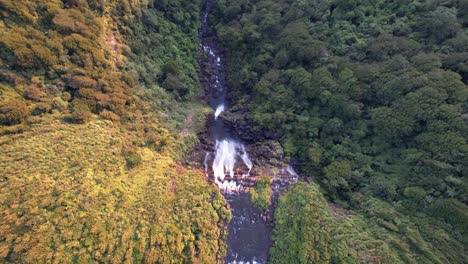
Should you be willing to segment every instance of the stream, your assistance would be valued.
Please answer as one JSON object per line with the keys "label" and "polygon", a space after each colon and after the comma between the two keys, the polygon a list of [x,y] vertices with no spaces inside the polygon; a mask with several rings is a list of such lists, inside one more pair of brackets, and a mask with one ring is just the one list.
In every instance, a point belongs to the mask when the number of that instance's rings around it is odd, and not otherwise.
{"label": "stream", "polygon": [[215,141],[214,149],[205,153],[204,165],[206,176],[214,181],[229,203],[233,217],[228,226],[228,235],[227,242],[228,252],[224,263],[266,263],[268,259],[268,252],[271,245],[271,224],[262,218],[261,211],[253,206],[250,197],[244,186],[245,182],[254,182],[251,172],[254,165],[241,140],[223,121],[220,115],[229,109],[229,104],[226,98],[228,90],[226,82],[226,75],[222,56],[216,46],[216,40],[208,35],[208,17],[212,4],[212,0],[206,0],[202,13],[201,28],[199,33],[200,43],[205,55],[200,64],[202,70],[201,75],[208,80],[203,83],[208,99],[208,103],[214,110],[214,121],[209,124],[210,137]]}

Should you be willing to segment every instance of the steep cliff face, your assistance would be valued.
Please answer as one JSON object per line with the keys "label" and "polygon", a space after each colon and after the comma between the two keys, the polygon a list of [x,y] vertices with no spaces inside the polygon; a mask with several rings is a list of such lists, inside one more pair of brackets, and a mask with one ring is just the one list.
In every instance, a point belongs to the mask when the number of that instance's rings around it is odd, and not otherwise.
{"label": "steep cliff face", "polygon": [[225,224],[231,218],[225,201],[216,188],[208,184],[202,172],[179,165],[176,161],[181,153],[196,142],[196,131],[203,126],[205,109],[195,98],[199,90],[197,70],[198,40],[200,1],[85,1],[81,0],[23,1],[0,0],[0,220],[0,262],[85,263],[171,262],[214,263],[220,262],[226,251],[223,241]]}

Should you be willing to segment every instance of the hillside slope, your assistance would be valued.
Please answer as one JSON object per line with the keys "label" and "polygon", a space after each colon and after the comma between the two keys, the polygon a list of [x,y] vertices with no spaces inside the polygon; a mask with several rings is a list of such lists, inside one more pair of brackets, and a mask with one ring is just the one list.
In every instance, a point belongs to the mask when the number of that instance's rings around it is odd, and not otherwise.
{"label": "hillside slope", "polygon": [[186,169],[179,165],[166,153],[159,153],[146,147],[137,148],[135,153],[141,157],[140,165],[131,168],[120,153],[127,135],[120,131],[120,126],[108,121],[98,121],[80,125],[64,125],[60,123],[36,126],[27,132],[7,137],[1,137],[2,157],[0,164],[1,185],[0,216],[2,223],[0,230],[0,258],[4,261],[32,263],[37,261],[43,263],[115,263],[154,262],[169,263],[174,260],[185,262],[214,263],[222,259],[225,248],[222,241],[224,226],[230,215],[223,198],[215,188],[206,182],[204,174],[199,171]]}
{"label": "hillside slope", "polygon": [[85,1],[81,0],[23,1],[0,0],[0,223],[0,262],[15,263],[180,263],[219,263],[225,253],[225,225],[230,217],[225,201],[216,188],[208,184],[202,172],[181,166],[177,161],[182,153],[196,143],[196,132],[203,126],[206,109],[194,98],[198,94],[197,59],[199,50],[197,39],[200,0],[187,3],[179,1]]}

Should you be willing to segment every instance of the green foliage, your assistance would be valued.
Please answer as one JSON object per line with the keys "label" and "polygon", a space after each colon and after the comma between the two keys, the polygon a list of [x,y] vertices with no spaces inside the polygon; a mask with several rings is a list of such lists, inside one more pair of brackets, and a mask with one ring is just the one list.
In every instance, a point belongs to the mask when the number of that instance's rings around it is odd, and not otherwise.
{"label": "green foliage", "polygon": [[[294,156],[302,166],[302,173],[319,183],[329,199],[367,218],[374,213],[364,213],[363,201],[373,199],[388,202],[390,207],[407,216],[405,220],[409,225],[418,226],[419,233],[425,244],[421,243],[417,235],[408,231],[411,243],[400,237],[384,240],[380,257],[407,263],[462,263],[467,261],[449,247],[459,248],[464,232],[464,227],[436,216],[442,202],[460,219],[467,221],[466,215],[460,214],[460,204],[466,205],[468,155],[466,113],[468,96],[466,59],[468,50],[466,28],[466,4],[462,1],[320,1],[261,0],[257,1],[216,1],[212,18],[214,30],[226,52],[230,90],[234,102],[247,109],[253,121],[253,131],[268,130],[278,137],[287,155]],[[401,230],[397,223],[384,219],[380,224],[389,230]],[[434,234],[433,226],[441,227],[438,232],[448,235],[445,243]],[[418,225],[416,220],[422,213],[426,223]],[[434,245],[443,244],[443,250],[434,252]],[[388,212],[376,209],[383,216]],[[368,262],[381,262],[381,259],[374,259]],[[340,263],[335,259],[330,256],[330,261]],[[354,262],[343,258],[344,263]],[[362,225],[369,224],[366,218]]]}
{"label": "green foliage", "polygon": [[330,250],[329,248],[331,227],[328,222],[322,219],[328,214],[325,200],[318,190],[304,184],[297,184],[290,187],[285,195],[281,197],[278,206],[275,211],[275,227],[273,237],[274,243],[271,250],[271,263],[330,263]]}
{"label": "green foliage", "polygon": [[[198,92],[197,56],[199,51],[197,43],[198,20],[201,1],[195,1],[188,4],[177,1],[162,6],[152,1],[137,1],[131,4],[127,1],[52,1],[44,2],[24,1],[18,5],[6,0],[2,2],[2,23],[0,27],[0,44],[2,48],[0,70],[7,73],[13,73],[22,78],[26,86],[32,85],[32,78],[40,77],[42,87],[55,86],[61,92],[70,92],[71,98],[65,101],[72,101],[74,105],[85,104],[95,115],[105,111],[104,115],[113,120],[125,123],[135,118],[132,108],[146,109],[150,108],[154,111],[172,111],[165,105],[174,105],[175,100],[186,102],[192,100]],[[160,98],[158,102],[152,102],[132,95],[142,93],[141,89],[154,89],[156,84],[165,88],[168,96]],[[25,92],[18,89],[26,98],[37,102],[40,96],[43,104],[52,104],[53,93],[40,94],[30,89]],[[58,108],[64,117],[69,114],[66,108]],[[14,87],[17,83],[10,82]]]}
{"label": "green foliage", "polygon": [[[226,53],[232,102],[247,103],[256,131],[271,130],[280,140],[286,155],[293,156],[303,165],[302,172],[320,183],[328,198],[350,210],[345,211],[332,203],[329,207],[316,187],[297,183],[281,198],[277,213],[272,261],[280,263],[465,263],[467,183],[467,103],[468,5],[463,1],[333,1],[247,0],[243,1],[216,1],[210,21]],[[191,101],[198,95],[197,36],[201,1],[134,1],[82,0],[22,1],[0,0],[0,132],[1,136],[0,262],[89,262],[214,263],[222,261],[225,249],[220,239],[225,235],[223,229],[230,216],[219,193],[205,182],[203,175],[176,165],[170,157],[190,148],[195,142],[195,133],[203,122],[203,106]],[[268,182],[262,179],[251,195],[258,207],[269,206],[271,193]],[[58,124],[66,116],[79,125]],[[94,113],[110,121],[90,121]]]}
{"label": "green foliage", "polygon": [[[204,121],[203,105],[193,101],[199,90],[197,67],[199,47],[197,41],[198,21],[201,1],[171,1],[165,4],[160,1],[61,0],[41,1],[22,1],[0,0],[0,146],[0,216],[2,224],[0,230],[0,263],[220,263],[226,253],[225,227],[231,216],[223,197],[199,172],[183,167],[173,160],[191,144]],[[174,61],[175,68],[164,67]],[[90,122],[97,114],[101,117]]]}
{"label": "green foliage", "polygon": [[[441,218],[455,227],[460,230],[460,231],[465,237],[468,233],[468,228],[466,220],[468,217],[467,205],[460,202],[454,199],[438,199],[431,205],[430,212],[435,216]],[[465,241],[466,243],[466,236]]]}
{"label": "green foliage", "polygon": [[[351,164],[347,161],[334,161],[323,169],[324,173],[324,177],[323,184],[327,189],[331,191],[335,191],[343,195],[349,192],[348,182],[351,176]],[[331,197],[336,197],[337,194],[330,194]]]}
{"label": "green foliage", "polygon": [[137,153],[128,153],[125,158],[126,160],[126,164],[127,168],[131,169],[141,164],[142,160],[141,156]]}
{"label": "green foliage", "polygon": [[457,15],[456,17],[457,9],[455,8],[448,8],[443,6],[439,6],[434,10],[425,15],[421,21],[421,27],[424,32],[431,38],[438,42],[442,41],[455,36],[460,29],[460,25],[457,20]]}
{"label": "green foliage", "polygon": [[199,88],[198,75],[197,71],[198,65],[197,57],[199,52],[198,39],[198,19],[202,1],[193,1],[189,3],[178,1],[172,1],[166,5],[162,2],[152,3],[148,4],[151,8],[143,10],[143,23],[133,23],[127,22],[126,29],[134,33],[129,38],[129,45],[136,56],[132,56],[133,62],[128,65],[137,73],[139,79],[148,87],[152,87],[156,84],[163,88],[175,99],[183,102],[190,101],[196,95]]}
{"label": "green foliage", "polygon": [[[291,186],[279,201],[278,207],[275,213],[276,224],[273,238],[274,242],[271,252],[271,263],[404,263],[446,263],[463,259],[463,253],[459,252],[461,245],[453,239],[449,239],[446,232],[437,224],[423,221],[419,221],[416,226],[410,219],[394,210],[391,205],[372,199],[365,202],[364,218],[350,213],[331,203],[327,204],[322,194],[316,186],[299,183]],[[432,235],[423,237],[422,233],[417,229],[422,227],[431,229]]]}
{"label": "green foliage", "polygon": [[74,104],[72,115],[71,117],[73,122],[80,123],[85,123],[91,120],[92,114],[89,108],[86,104],[79,103],[75,105]]}
{"label": "green foliage", "polygon": [[251,189],[250,192],[252,202],[254,206],[261,209],[265,209],[269,207],[271,205],[271,201],[272,191],[270,186],[271,180],[269,176],[262,176],[257,180],[255,188]]}

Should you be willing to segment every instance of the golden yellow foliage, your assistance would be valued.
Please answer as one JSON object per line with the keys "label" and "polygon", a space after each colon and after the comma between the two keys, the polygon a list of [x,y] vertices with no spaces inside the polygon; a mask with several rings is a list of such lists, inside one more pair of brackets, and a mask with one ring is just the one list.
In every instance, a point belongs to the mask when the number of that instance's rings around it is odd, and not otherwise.
{"label": "golden yellow foliage", "polygon": [[[142,15],[142,2],[138,1],[94,1],[76,0],[22,1],[0,0],[0,80],[0,220],[0,262],[47,263],[142,263],[170,263],[176,262],[220,263],[226,249],[222,242],[225,224],[230,214],[224,199],[215,188],[207,183],[202,173],[188,168],[182,168],[173,160],[176,153],[180,153],[179,139],[175,138],[176,123],[191,111],[180,104],[174,118],[166,115],[173,107],[170,93],[136,88],[142,86],[140,72],[150,67],[157,83],[157,70],[171,52],[172,44],[157,50],[141,70],[128,63],[132,59],[132,51],[126,44],[133,43],[131,31],[145,24],[143,20],[135,21],[135,27],[123,24]],[[183,79],[184,84],[196,85],[196,58],[192,56],[193,65],[184,65],[191,79]],[[169,28],[182,32],[159,14],[153,13]],[[186,54],[185,43],[181,43],[179,54]],[[146,31],[141,38],[151,37]],[[123,19],[119,16],[121,11],[126,12]],[[172,124],[161,124],[168,119]],[[80,124],[66,124],[70,121]]]}
{"label": "golden yellow foliage", "polygon": [[[86,262],[92,261],[121,263],[126,261],[171,263],[175,259],[188,262],[215,263],[220,261],[225,249],[219,241],[224,231],[224,225],[229,213],[223,198],[215,188],[207,183],[201,172],[188,169],[178,170],[172,158],[147,148],[135,148],[141,158],[141,164],[130,171],[126,169],[121,150],[128,141],[129,134],[123,134],[118,126],[109,121],[97,121],[81,125],[69,125],[57,123],[40,124],[21,134],[0,136],[0,217],[2,221],[0,232],[0,261],[27,262],[52,262],[65,263],[80,259]],[[169,191],[173,183],[175,192]]]}
{"label": "golden yellow foliage", "polygon": [[0,102],[0,125],[13,125],[18,124],[24,121],[29,114],[29,109],[27,105],[22,100],[13,99]]}

